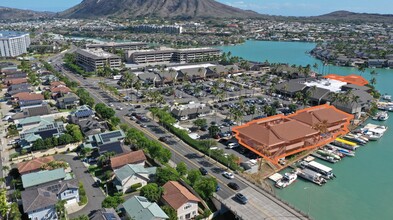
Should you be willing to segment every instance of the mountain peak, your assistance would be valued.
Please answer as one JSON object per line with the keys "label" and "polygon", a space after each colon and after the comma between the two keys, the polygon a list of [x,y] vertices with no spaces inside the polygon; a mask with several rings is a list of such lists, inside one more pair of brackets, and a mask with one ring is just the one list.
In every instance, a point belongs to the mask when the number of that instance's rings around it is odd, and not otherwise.
{"label": "mountain peak", "polygon": [[216,18],[240,18],[257,17],[260,15],[255,12],[240,9],[220,3],[214,0],[83,0],[81,3],[61,13],[61,17],[72,18],[92,18],[113,16],[125,18],[146,17],[175,18],[205,18],[209,17]]}

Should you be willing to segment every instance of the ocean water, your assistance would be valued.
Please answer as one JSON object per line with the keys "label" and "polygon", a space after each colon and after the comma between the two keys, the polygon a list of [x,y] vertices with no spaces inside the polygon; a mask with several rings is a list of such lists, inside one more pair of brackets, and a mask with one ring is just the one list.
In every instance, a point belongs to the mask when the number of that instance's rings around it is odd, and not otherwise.
{"label": "ocean water", "polygon": [[[389,129],[381,139],[361,147],[356,152],[356,156],[352,158],[347,157],[335,164],[318,161],[332,168],[337,177],[321,187],[300,179],[286,189],[275,191],[276,195],[318,220],[385,220],[393,219],[393,147],[393,113],[389,113],[392,117],[387,121],[380,123],[389,126]],[[288,42],[248,41],[241,45],[218,47],[226,52],[231,51],[232,55],[240,56],[248,60],[257,61],[264,61],[303,65],[318,63],[320,72],[347,75],[353,73],[361,75],[368,79],[373,78],[369,73],[373,70],[378,71],[376,88],[383,94],[387,93],[393,95],[393,70],[383,69],[367,69],[363,74],[354,68],[334,66],[330,65],[323,67],[321,62],[306,53],[316,45],[312,43]],[[379,122],[370,120],[368,122],[375,123]]]}

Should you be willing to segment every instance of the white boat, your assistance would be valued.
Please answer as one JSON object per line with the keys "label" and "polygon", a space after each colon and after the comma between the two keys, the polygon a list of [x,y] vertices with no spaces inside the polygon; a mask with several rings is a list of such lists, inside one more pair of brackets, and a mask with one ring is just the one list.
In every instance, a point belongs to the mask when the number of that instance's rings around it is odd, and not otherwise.
{"label": "white boat", "polygon": [[382,95],[381,99],[382,98],[384,100],[391,101],[391,97],[392,99],[391,95],[386,94]]}
{"label": "white boat", "polygon": [[317,161],[312,161],[308,163],[304,161],[302,161],[300,165],[303,167],[310,169],[321,174],[323,178],[327,179],[328,180],[332,179],[337,176],[335,176],[332,171],[332,168],[326,166],[322,164],[315,162]]}
{"label": "white boat", "polygon": [[322,176],[321,174],[309,169],[305,168],[300,170],[299,169],[298,174],[299,176],[316,184],[320,186],[321,186],[327,182]]}
{"label": "white boat", "polygon": [[283,177],[284,178],[282,178],[276,182],[275,186],[278,188],[284,188],[288,186],[294,182],[295,180],[296,182],[297,177],[297,173],[295,172],[291,173],[285,173]]}
{"label": "white boat", "polygon": [[361,129],[362,133],[370,140],[375,140],[373,141],[380,139],[384,134],[388,128],[387,127],[387,126],[371,124],[367,124],[364,128]]}
{"label": "white boat", "polygon": [[373,120],[385,121],[389,118],[389,114],[385,111],[380,111],[382,112],[378,112],[373,118]]}

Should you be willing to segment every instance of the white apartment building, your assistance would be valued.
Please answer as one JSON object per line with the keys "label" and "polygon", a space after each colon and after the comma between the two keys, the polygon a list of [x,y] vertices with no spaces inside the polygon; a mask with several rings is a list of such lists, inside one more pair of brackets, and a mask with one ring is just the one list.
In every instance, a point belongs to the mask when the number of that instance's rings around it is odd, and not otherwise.
{"label": "white apartment building", "polygon": [[99,68],[103,68],[106,66],[113,69],[114,68],[120,68],[122,63],[121,58],[118,56],[114,54],[106,52],[102,50],[96,50],[78,49],[76,52],[76,59],[78,64],[87,71],[95,71]]}
{"label": "white apartment building", "polygon": [[10,31],[0,31],[0,57],[16,57],[27,52],[27,49],[30,45],[30,38],[29,33]]}

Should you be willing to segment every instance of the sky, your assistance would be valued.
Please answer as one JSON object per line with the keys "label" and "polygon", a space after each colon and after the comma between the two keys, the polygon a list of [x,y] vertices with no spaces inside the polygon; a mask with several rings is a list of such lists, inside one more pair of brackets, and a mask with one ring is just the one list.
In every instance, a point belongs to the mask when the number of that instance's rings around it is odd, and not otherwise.
{"label": "sky", "polygon": [[[393,14],[393,5],[392,0],[216,0],[218,1],[239,8],[253,10],[263,14],[293,16],[311,16],[324,14],[339,10],[345,10],[355,12],[374,13],[389,14]],[[47,11],[58,12],[69,8],[81,2],[81,0],[0,0],[0,6],[34,10],[39,11]]]}

